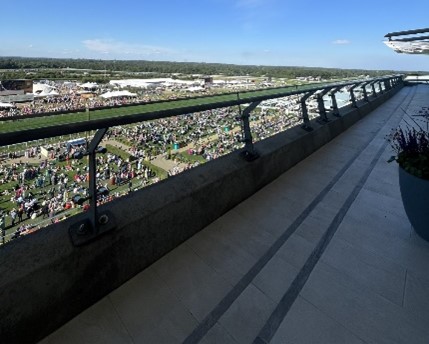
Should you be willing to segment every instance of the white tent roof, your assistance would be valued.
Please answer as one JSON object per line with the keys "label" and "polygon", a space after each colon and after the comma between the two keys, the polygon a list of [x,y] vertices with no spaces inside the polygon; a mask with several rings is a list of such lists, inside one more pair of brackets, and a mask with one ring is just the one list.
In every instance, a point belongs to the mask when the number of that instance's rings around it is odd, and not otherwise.
{"label": "white tent roof", "polygon": [[123,97],[134,97],[138,95],[125,90],[123,91],[110,91],[105,93],[101,95],[101,97],[106,98]]}
{"label": "white tent roof", "polygon": [[39,84],[33,84],[33,91],[34,97],[41,97],[54,96],[58,96],[59,94],[55,88],[46,84],[42,84],[38,83]]}
{"label": "white tent roof", "polygon": [[10,103],[8,103],[0,102],[0,108],[10,108],[14,107],[14,105]]}
{"label": "white tent roof", "polygon": [[193,92],[201,91],[205,89],[204,88],[200,86],[195,86],[194,87],[190,87],[186,90],[188,91]]}
{"label": "white tent roof", "polygon": [[99,87],[97,83],[92,83],[88,82],[83,84],[78,85],[79,87],[84,88],[94,89]]}

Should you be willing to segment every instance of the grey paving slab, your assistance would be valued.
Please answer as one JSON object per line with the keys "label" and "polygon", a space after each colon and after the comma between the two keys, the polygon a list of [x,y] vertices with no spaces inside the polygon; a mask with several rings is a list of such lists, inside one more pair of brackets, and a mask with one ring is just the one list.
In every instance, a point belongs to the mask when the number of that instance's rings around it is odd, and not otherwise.
{"label": "grey paving slab", "polygon": [[233,210],[247,221],[252,223],[256,226],[270,233],[275,237],[277,237],[283,233],[293,222],[306,207],[304,203],[299,203],[295,200],[287,198],[283,202],[268,203],[257,201],[251,198],[243,202],[233,209]]}
{"label": "grey paving slab", "polygon": [[301,236],[294,233],[290,237],[285,243],[278,251],[277,256],[297,269],[300,270],[313,250],[315,245],[309,242]]}
{"label": "grey paving slab", "polygon": [[[360,151],[360,149],[356,148],[345,147],[344,145],[336,144],[335,145],[336,141],[332,141],[331,143],[320,148],[317,153],[325,155],[328,161],[334,161],[340,163],[344,163],[348,161],[356,152]],[[345,136],[349,133],[345,132],[339,136]]]}
{"label": "grey paving slab", "polygon": [[412,272],[407,272],[407,276],[406,281],[403,306],[415,320],[423,324],[427,324],[429,317],[429,275],[424,277],[422,276],[418,276]]}
{"label": "grey paving slab", "polygon": [[326,152],[320,154],[318,150],[293,167],[290,171],[293,169],[302,173],[304,172],[313,174],[312,175],[320,173],[322,176],[326,176],[327,178],[331,178],[336,175],[338,164],[337,162],[324,161],[326,157],[327,159],[330,155]]}
{"label": "grey paving slab", "polygon": [[279,182],[282,182],[281,186],[285,187],[292,185],[302,187],[306,190],[312,192],[323,189],[332,179],[337,174],[337,169],[333,166],[327,166],[320,163],[320,159],[314,160],[308,160],[306,159],[292,168],[280,177],[278,178]]}
{"label": "grey paving slab", "polygon": [[321,151],[321,149],[315,152],[304,160],[304,162],[308,162],[308,164],[312,164],[313,166],[317,166],[318,168],[325,169],[328,174],[330,170],[334,172],[334,174],[351,158],[346,156],[340,161],[330,154],[327,146],[334,143],[328,143],[325,150]]}
{"label": "grey paving slab", "polygon": [[266,265],[255,278],[252,283],[261,291],[270,298],[273,302],[278,303],[285,293],[298,273],[298,269],[283,259],[276,255]]}
{"label": "grey paving slab", "polygon": [[[319,192],[324,188],[324,185],[318,182],[314,179],[305,184],[292,182],[293,177],[288,174],[285,177],[290,180],[288,183],[283,185],[282,188],[284,195],[284,199],[289,201],[292,206],[295,204],[306,205],[312,202],[315,196]],[[308,176],[311,178],[313,176]]]}
{"label": "grey paving slab", "polygon": [[[243,222],[243,215],[234,208],[230,213],[229,219],[222,218],[215,222],[219,226],[216,233],[218,233],[228,240],[240,246],[244,250],[250,254],[258,257],[266,252],[277,238],[277,237],[271,233],[270,228],[263,226],[259,223],[251,222],[249,217],[245,216]],[[268,215],[268,211],[271,207],[266,204],[260,204],[258,208],[262,208],[267,211],[267,217]],[[274,212],[269,214],[276,218],[280,215],[274,210],[276,206],[272,206]],[[283,227],[286,222],[282,222],[279,224]],[[285,206],[280,204],[279,203],[278,207]],[[233,227],[234,231],[231,231],[231,227]]]}
{"label": "grey paving slab", "polygon": [[237,341],[233,339],[229,333],[220,325],[219,324],[215,324],[207,333],[204,337],[200,342],[202,344],[237,344]]}
{"label": "grey paving slab", "polygon": [[83,343],[81,344],[106,343],[117,344],[126,343],[133,343],[132,338],[114,308],[107,296],[95,304],[70,321],[58,330],[50,335],[40,342],[42,344],[56,344],[60,343],[67,344]]}
{"label": "grey paving slab", "polygon": [[[321,203],[321,204],[325,206],[325,209],[329,209],[333,211],[333,212],[337,212],[344,204],[353,189],[350,187],[351,188],[347,188],[347,192],[343,191],[341,192],[331,189],[323,199]],[[318,217],[315,215],[313,215],[313,217]]]}
{"label": "grey paving slab", "polygon": [[168,342],[172,343],[182,341],[185,337],[198,323],[196,319],[167,285],[156,273],[151,267],[142,272],[119,288],[112,292],[109,297],[117,312],[122,322],[129,332],[134,342],[139,343],[146,342],[150,343],[149,338],[158,338],[164,342]]}
{"label": "grey paving slab", "polygon": [[326,314],[322,312],[310,303],[301,297],[299,296],[269,344],[315,344],[319,343],[334,344],[363,344],[366,343],[339,323],[331,318]]}
{"label": "grey paving slab", "polygon": [[[387,226],[383,229],[375,227],[366,227],[360,222],[354,222],[354,225],[350,220],[342,224],[341,230],[336,234],[341,238],[355,245],[359,245],[380,255],[411,271],[420,276],[426,277],[428,273],[427,264],[429,260],[429,249],[427,243],[422,239],[415,235],[414,240],[410,240],[411,226],[407,227],[409,233],[407,238],[401,238],[394,230],[394,221],[391,227]],[[419,241],[418,245],[413,241]]]}
{"label": "grey paving slab", "polygon": [[363,189],[356,198],[354,205],[356,207],[360,207],[365,208],[369,207],[375,209],[377,209],[387,214],[394,214],[402,218],[406,218],[406,214],[401,200],[397,198],[393,198],[370,190]]}
{"label": "grey paving slab", "polygon": [[242,249],[239,244],[223,238],[221,234],[215,233],[212,229],[211,225],[194,236],[186,242],[202,260],[210,266],[218,273],[232,284],[237,283],[244,274],[255,264],[257,257]]}
{"label": "grey paving slab", "polygon": [[319,242],[325,232],[331,221],[327,219],[326,223],[321,222],[320,218],[316,218],[309,215],[303,222],[296,230],[295,234],[301,236],[309,242],[315,245]]}
{"label": "grey paving slab", "polygon": [[[340,208],[338,204],[333,204],[330,200],[329,196],[332,192],[332,188],[331,191],[326,195],[309,215],[308,217],[317,220],[320,225],[327,228],[337,214]],[[342,198],[350,195],[346,194],[341,197]],[[342,204],[344,203],[339,203]]]}
{"label": "grey paving slab", "polygon": [[343,273],[354,280],[363,287],[382,296],[400,306],[403,304],[403,300],[406,276],[406,269],[403,267],[373,252],[368,250],[361,246],[355,246],[343,240],[334,237],[320,260],[333,267],[340,272]]}
{"label": "grey paving slab", "polygon": [[219,324],[224,327],[233,338],[239,343],[251,343],[256,336],[258,332],[268,318],[275,306],[275,303],[270,300],[267,296],[254,286],[251,283],[236,300],[227,311],[219,320]]}
{"label": "grey paving slab", "polygon": [[[365,237],[377,237],[381,240],[385,240],[387,244],[392,240],[408,240],[411,232],[411,226],[407,218],[402,216],[381,210],[368,205],[362,199],[358,204],[354,203],[350,208],[345,217],[342,223],[343,230],[339,231],[340,235],[350,235],[356,238],[355,240],[361,240],[366,241]],[[358,238],[359,234],[362,235],[361,239]]]}
{"label": "grey paving slab", "polygon": [[398,306],[377,294],[360,287],[353,279],[326,264],[319,262],[302,291],[301,296],[320,310],[365,341],[383,344],[401,343],[406,344],[411,343],[420,344],[427,343],[429,336],[429,328],[413,322],[403,308]]}
{"label": "grey paving slab", "polygon": [[382,195],[398,199],[400,198],[400,191],[397,185],[397,175],[393,178],[387,178],[385,172],[382,170],[380,170],[380,173],[376,174],[374,170],[369,179],[365,185],[364,190],[372,191]]}
{"label": "grey paving slab", "polygon": [[[182,244],[179,250],[176,250],[151,266],[152,269],[157,272],[173,294],[177,296],[180,301],[190,312],[199,321],[203,320],[207,315],[220,301],[227,292],[232,288],[232,284],[224,278],[205,262],[186,244]],[[178,255],[177,252],[186,252],[182,254],[187,258],[186,264],[181,264],[173,263]]]}
{"label": "grey paving slab", "polygon": [[333,191],[343,194],[349,195],[360,181],[363,175],[368,168],[370,161],[364,163],[360,163],[354,162],[350,167],[332,188]]}

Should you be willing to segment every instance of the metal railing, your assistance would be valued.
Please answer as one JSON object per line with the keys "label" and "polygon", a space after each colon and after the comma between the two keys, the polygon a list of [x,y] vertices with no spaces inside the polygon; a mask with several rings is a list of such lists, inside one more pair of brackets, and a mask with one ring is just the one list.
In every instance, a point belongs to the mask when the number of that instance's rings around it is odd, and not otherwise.
{"label": "metal railing", "polygon": [[[346,88],[350,95],[351,106],[357,108],[361,102],[370,102],[379,95],[402,83],[402,75],[395,75],[381,78],[359,80],[342,83],[328,83],[298,87],[284,87],[197,97],[177,99],[168,101],[161,101],[116,107],[103,108],[91,110],[91,120],[86,116],[80,116],[82,111],[68,113],[44,114],[33,117],[29,116],[9,118],[0,122],[0,141],[2,146],[53,137],[87,131],[96,130],[87,150],[84,154],[89,157],[89,197],[90,205],[86,220],[74,224],[69,230],[71,239],[74,245],[79,246],[95,239],[100,235],[116,227],[114,216],[109,213],[99,213],[97,207],[96,155],[98,146],[109,127],[171,117],[179,115],[226,107],[239,106],[239,115],[236,120],[241,121],[241,135],[244,146],[240,153],[248,162],[258,158],[258,153],[253,144],[252,132],[250,124],[250,114],[263,100],[292,96],[296,95],[300,97],[302,128],[308,131],[313,130],[308,111],[306,101],[312,97],[317,101],[318,122],[323,124],[329,121],[323,98],[327,94],[331,99],[332,106],[329,112],[334,116],[341,116],[335,95],[341,90]],[[3,228],[3,242],[6,233]],[[242,105],[246,105],[245,109],[241,109]]]}

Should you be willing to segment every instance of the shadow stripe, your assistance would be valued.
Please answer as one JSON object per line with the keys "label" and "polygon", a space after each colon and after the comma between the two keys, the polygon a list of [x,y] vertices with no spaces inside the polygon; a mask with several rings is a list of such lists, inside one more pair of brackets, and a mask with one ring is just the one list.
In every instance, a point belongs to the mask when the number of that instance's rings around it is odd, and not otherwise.
{"label": "shadow stripe", "polygon": [[[388,145],[387,139],[379,149],[361,178],[334,218],[323,236],[290,286],[260,332],[253,342],[253,344],[266,344],[270,342],[273,337],[304,286],[315,266],[324,252],[350,207],[365,184],[370,174]],[[391,114],[388,120],[395,114],[400,105],[398,105]],[[414,92],[406,107],[407,108],[413,99],[415,92]]]}
{"label": "shadow stripe", "polygon": [[388,119],[382,123],[380,127],[362,147],[359,151],[355,153],[337,174],[333,178],[329,183],[300,214],[295,220],[252,267],[228,293],[219,303],[193,331],[188,336],[183,342],[183,344],[194,344],[199,342],[216,323],[238,297],[277,252],[280,248],[322,200],[358,157],[361,153],[372,141],[376,137],[383,127],[385,123],[389,120],[409,95],[410,89],[400,103],[392,112]]}

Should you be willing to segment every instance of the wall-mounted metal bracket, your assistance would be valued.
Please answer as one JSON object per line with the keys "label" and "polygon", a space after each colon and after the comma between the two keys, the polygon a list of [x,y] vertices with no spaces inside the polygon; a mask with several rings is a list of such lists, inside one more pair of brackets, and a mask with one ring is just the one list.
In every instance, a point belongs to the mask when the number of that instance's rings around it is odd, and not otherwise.
{"label": "wall-mounted metal bracket", "polygon": [[99,214],[98,215],[97,202],[98,195],[96,181],[96,149],[107,131],[108,128],[98,129],[90,143],[87,151],[83,154],[89,156],[89,196],[90,206],[86,214],[86,218],[82,221],[76,223],[69,228],[69,232],[72,243],[76,246],[81,246],[93,240],[99,236],[116,227],[116,224],[114,220],[113,214],[106,212]]}
{"label": "wall-mounted metal bracket", "polygon": [[99,213],[97,225],[96,223],[95,227],[91,221],[89,216],[85,219],[72,225],[69,229],[69,234],[73,245],[78,247],[88,243],[96,239],[100,236],[116,228],[117,224],[114,217],[113,213],[107,211]]}

